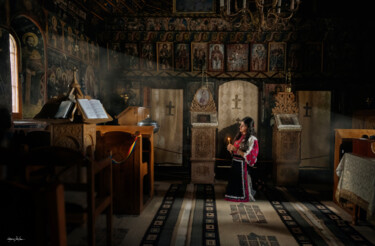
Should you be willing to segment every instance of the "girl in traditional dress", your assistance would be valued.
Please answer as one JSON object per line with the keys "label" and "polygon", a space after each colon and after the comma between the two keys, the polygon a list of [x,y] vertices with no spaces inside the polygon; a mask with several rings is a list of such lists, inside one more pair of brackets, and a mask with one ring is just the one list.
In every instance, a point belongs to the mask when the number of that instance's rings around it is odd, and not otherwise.
{"label": "girl in traditional dress", "polygon": [[254,127],[254,120],[250,117],[244,117],[240,123],[239,132],[236,136],[233,144],[228,143],[227,150],[233,155],[231,171],[229,177],[226,194],[225,195],[225,200],[229,201],[240,202],[244,202],[255,201],[254,197],[255,191],[253,190],[251,178],[249,170],[255,164],[257,160],[257,156],[259,152],[258,141],[254,134],[255,134]]}

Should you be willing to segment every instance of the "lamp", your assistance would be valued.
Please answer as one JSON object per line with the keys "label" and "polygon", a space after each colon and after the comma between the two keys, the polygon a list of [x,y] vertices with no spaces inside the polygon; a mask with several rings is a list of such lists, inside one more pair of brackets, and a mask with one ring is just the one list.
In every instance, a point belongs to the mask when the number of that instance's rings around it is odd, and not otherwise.
{"label": "lamp", "polygon": [[[208,77],[207,70],[203,70],[203,67],[202,70],[202,80],[201,85],[203,88],[208,89]],[[205,79],[205,83],[204,82]],[[205,78],[204,77],[205,75]]]}
{"label": "lamp", "polygon": [[254,27],[261,31],[274,30],[286,29],[290,20],[298,10],[301,2],[300,0],[220,0],[220,13],[223,18],[228,21],[234,23],[235,27],[242,27],[249,28]]}
{"label": "lamp", "polygon": [[285,78],[286,86],[285,91],[287,92],[291,92],[292,90],[292,82],[291,84],[292,77],[292,73],[290,68],[289,68],[287,73],[286,74]]}

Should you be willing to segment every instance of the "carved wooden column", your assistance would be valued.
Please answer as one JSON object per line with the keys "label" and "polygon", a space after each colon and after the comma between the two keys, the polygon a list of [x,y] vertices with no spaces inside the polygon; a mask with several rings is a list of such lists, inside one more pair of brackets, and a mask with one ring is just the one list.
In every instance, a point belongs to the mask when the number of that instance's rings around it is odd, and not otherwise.
{"label": "carved wooden column", "polygon": [[191,108],[191,140],[191,183],[214,183],[215,175],[214,168],[215,170],[216,133],[216,129],[218,125],[216,107],[211,94],[207,87],[202,87],[196,92]]}
{"label": "carved wooden column", "polygon": [[192,140],[191,147],[192,145],[191,164],[191,182],[196,183],[214,183],[215,174],[214,171],[215,165],[216,131],[216,127],[208,126],[192,126]]}
{"label": "carved wooden column", "polygon": [[301,132],[302,128],[298,119],[298,109],[293,92],[279,92],[276,96],[276,106],[271,110],[275,118],[275,124],[273,128],[272,147],[273,169],[273,178],[276,185],[294,185],[298,184],[299,176],[299,167],[301,156]]}

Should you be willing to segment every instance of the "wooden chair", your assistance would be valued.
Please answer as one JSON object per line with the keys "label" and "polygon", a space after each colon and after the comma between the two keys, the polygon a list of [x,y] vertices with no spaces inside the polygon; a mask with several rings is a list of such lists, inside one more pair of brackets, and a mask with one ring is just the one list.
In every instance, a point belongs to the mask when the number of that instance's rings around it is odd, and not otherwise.
{"label": "wooden chair", "polygon": [[137,134],[138,138],[131,155],[127,158],[128,152],[135,140],[136,135],[120,131],[111,131],[102,135],[97,131],[97,143],[96,141],[97,154],[106,156],[111,153],[113,165],[113,199],[114,213],[119,214],[140,214],[144,207],[144,179],[148,172],[148,164],[142,160],[142,137]]}
{"label": "wooden chair", "polygon": [[[26,163],[26,177],[30,177],[29,182],[33,182],[36,180],[41,181],[40,176],[44,176],[46,181],[52,180],[56,179],[63,183],[66,191],[82,191],[86,193],[87,209],[76,205],[67,204],[66,218],[68,223],[87,223],[88,235],[88,245],[95,245],[95,223],[97,218],[101,213],[106,212],[107,228],[107,245],[112,245],[112,216],[113,212],[112,203],[112,167],[111,160],[108,156],[99,160],[85,157],[82,153],[69,148],[53,146],[47,146],[33,149],[25,155],[24,163]],[[77,168],[86,169],[87,182],[82,182],[80,178],[66,180],[63,174],[68,171]],[[35,175],[29,172],[28,166],[36,166],[44,166],[44,172],[38,174],[39,178],[35,179]],[[87,153],[92,153],[92,150],[88,150]],[[95,189],[96,185],[99,188]]]}

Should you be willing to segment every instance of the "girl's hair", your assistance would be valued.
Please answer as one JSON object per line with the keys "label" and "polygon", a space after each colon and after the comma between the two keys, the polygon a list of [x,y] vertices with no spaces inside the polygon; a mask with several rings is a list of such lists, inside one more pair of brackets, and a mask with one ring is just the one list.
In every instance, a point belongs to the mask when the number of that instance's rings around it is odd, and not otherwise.
{"label": "girl's hair", "polygon": [[[244,138],[240,144],[240,149],[241,151],[245,151],[247,150],[249,146],[248,145],[248,141],[249,137],[255,135],[254,120],[250,117],[246,116],[248,117],[244,117],[241,121],[247,126],[247,130],[246,134]],[[234,140],[236,141],[237,140],[241,138],[241,132],[239,132],[236,136]]]}

